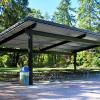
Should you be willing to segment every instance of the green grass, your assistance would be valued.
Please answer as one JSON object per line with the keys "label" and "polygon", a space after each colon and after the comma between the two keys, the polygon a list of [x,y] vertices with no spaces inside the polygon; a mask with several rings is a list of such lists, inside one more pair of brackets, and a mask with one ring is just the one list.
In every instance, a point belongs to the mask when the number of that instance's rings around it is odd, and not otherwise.
{"label": "green grass", "polygon": [[8,68],[0,67],[0,72],[19,72],[21,70],[18,68]]}
{"label": "green grass", "polygon": [[[33,72],[47,72],[58,71],[62,72],[63,71],[72,71],[73,73],[73,68],[69,67],[71,68],[67,67],[69,68],[60,68],[62,67],[58,68],[50,68],[44,67],[46,68],[33,68]],[[20,72],[20,68],[8,68],[0,67],[0,72]],[[88,68],[80,68],[76,71],[78,72],[82,71],[80,72],[88,70],[89,71],[100,71],[100,68],[92,68],[94,69]]]}
{"label": "green grass", "polygon": [[61,70],[59,71],[67,70],[67,68],[33,68],[33,71],[51,71],[56,70],[54,71],[58,70],[56,71]]}
{"label": "green grass", "polygon": [[[58,70],[56,71],[61,70],[59,71],[67,70],[67,68],[33,68],[33,72],[36,71],[47,71]],[[19,72],[20,70],[20,68],[8,68],[0,67],[0,72]]]}

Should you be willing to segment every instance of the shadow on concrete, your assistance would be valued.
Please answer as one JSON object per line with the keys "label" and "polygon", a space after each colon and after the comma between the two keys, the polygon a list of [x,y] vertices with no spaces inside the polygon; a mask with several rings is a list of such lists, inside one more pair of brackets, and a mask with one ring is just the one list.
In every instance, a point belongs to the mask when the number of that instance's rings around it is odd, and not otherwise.
{"label": "shadow on concrete", "polygon": [[93,80],[87,80],[69,81],[58,82],[46,84],[36,84],[32,86],[20,86],[16,84],[4,83],[0,83],[0,100],[100,100],[100,81],[96,81],[96,78],[95,80],[91,81]]}

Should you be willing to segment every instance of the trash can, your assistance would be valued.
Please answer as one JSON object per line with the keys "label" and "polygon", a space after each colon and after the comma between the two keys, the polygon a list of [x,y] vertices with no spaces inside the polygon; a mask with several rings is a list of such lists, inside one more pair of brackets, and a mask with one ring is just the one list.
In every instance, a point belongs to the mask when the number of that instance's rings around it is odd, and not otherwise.
{"label": "trash can", "polygon": [[28,66],[25,66],[21,69],[20,74],[20,81],[21,85],[25,85],[25,86],[29,85],[29,70]]}

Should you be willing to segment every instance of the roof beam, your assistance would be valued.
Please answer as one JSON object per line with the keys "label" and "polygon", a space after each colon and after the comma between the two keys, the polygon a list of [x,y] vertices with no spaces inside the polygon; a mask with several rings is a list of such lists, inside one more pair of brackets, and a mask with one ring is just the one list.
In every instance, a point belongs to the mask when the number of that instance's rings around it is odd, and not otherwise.
{"label": "roof beam", "polygon": [[73,50],[72,53],[78,52],[90,49],[97,47],[100,47],[97,45],[91,45],[93,46],[84,47],[77,50]]}
{"label": "roof beam", "polygon": [[[7,48],[0,48],[0,52],[17,52],[24,53],[28,53],[28,50],[26,49],[19,49]],[[33,53],[38,53],[51,54],[61,54],[68,55],[72,54],[72,52],[68,52],[70,53],[66,52],[61,52],[57,51],[59,52],[55,51],[45,51],[33,50]]]}
{"label": "roof beam", "polygon": [[36,35],[48,37],[60,39],[64,39],[70,41],[80,42],[89,44],[93,44],[100,45],[100,42],[86,39],[79,39],[75,37],[68,36],[64,35],[51,33],[38,31],[30,29],[30,30],[27,31],[30,32],[34,35]]}
{"label": "roof beam", "polygon": [[22,34],[28,29],[34,28],[36,25],[36,23],[33,23],[32,25],[25,28],[18,32],[14,34],[9,37],[5,38],[4,40],[0,41],[0,45],[2,45],[2,44],[7,42]]}
{"label": "roof beam", "polygon": [[[44,51],[58,46],[71,42],[72,41],[65,40],[64,41],[51,45],[44,48],[40,49],[40,51]],[[75,37],[78,38],[80,38],[78,39],[85,37],[86,35],[87,34],[82,34],[82,35]]]}

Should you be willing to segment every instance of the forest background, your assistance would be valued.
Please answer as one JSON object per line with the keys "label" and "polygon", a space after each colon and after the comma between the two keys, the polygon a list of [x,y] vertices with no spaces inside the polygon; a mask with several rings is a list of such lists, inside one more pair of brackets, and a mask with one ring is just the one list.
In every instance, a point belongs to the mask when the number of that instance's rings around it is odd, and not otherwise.
{"label": "forest background", "polygon": [[[45,14],[42,13],[40,9],[31,8],[28,6],[29,2],[28,0],[0,0],[0,32],[1,32],[6,29],[20,20],[25,18],[27,16],[31,16],[35,18],[51,21],[69,26],[87,30],[95,32],[99,32],[97,33],[100,34],[100,1],[98,0],[77,0],[78,4],[79,4],[77,8],[72,8],[72,5],[71,0],[61,0],[53,15],[48,14],[50,13],[45,12]],[[34,68],[57,68],[71,68],[73,63],[73,55],[69,55],[53,54],[34,54],[33,57],[33,64]],[[99,48],[95,48],[77,53],[77,64],[78,68],[90,68],[90,69],[94,68],[99,68],[100,66],[100,48],[98,47]],[[16,68],[20,68],[26,64],[27,64],[28,59],[27,54],[23,53],[5,52],[0,52],[0,67],[5,67],[5,68],[9,67]]]}

